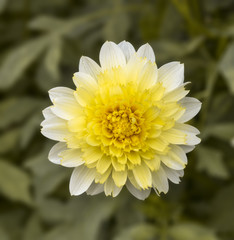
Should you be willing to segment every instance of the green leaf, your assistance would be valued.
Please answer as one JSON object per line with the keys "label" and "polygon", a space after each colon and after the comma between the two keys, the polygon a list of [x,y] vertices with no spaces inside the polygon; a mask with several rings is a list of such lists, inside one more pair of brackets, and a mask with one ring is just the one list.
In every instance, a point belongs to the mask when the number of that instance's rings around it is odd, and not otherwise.
{"label": "green leaf", "polygon": [[33,111],[35,111],[37,107],[41,104],[43,104],[43,102],[39,102],[35,99],[31,98],[24,97],[20,98],[9,98],[1,102],[0,107],[0,129],[4,129],[5,128],[21,121],[26,117]]}
{"label": "green leaf", "polygon": [[204,138],[207,138],[211,136],[216,137],[222,140],[227,141],[229,142],[234,135],[234,123],[230,122],[226,122],[228,123],[212,124],[210,125],[205,128],[203,134]]}
{"label": "green leaf", "polygon": [[[48,159],[48,155],[51,145],[47,145],[45,149],[42,149],[40,153],[26,160],[25,166],[30,169],[33,173],[34,178],[33,181],[33,185],[35,189],[35,194],[37,199],[41,199],[45,197],[47,195],[55,190],[58,186],[60,184],[65,180],[68,178],[71,173],[71,170],[67,168],[63,168],[62,166],[58,166],[51,163]],[[68,188],[67,190],[66,188],[67,192],[68,194]]]}
{"label": "green leaf", "polygon": [[62,44],[62,40],[60,39],[55,35],[54,40],[52,40],[48,47],[47,51],[44,57],[43,61],[40,65],[38,69],[36,80],[41,89],[47,91],[60,81],[60,73],[59,66],[61,58]]}
{"label": "green leaf", "polygon": [[[121,0],[117,1],[113,1],[114,5],[113,10],[114,8],[114,12],[111,16],[108,21],[107,20],[103,29],[103,34],[105,39],[111,40],[116,42],[120,42],[125,39],[130,26],[130,19],[128,15],[124,12],[121,10],[124,6],[123,5],[123,1]],[[121,28],[118,27],[121,26]],[[118,28],[118,32],[117,30]]]}
{"label": "green leaf", "polygon": [[23,73],[27,68],[27,67],[35,61],[45,48],[47,46],[49,38],[45,37],[43,37],[35,40],[32,40],[18,47],[14,48],[8,53],[1,66],[0,67],[0,90],[5,90],[13,86],[22,75]]}
{"label": "green leaf", "polygon": [[4,153],[8,152],[13,149],[16,145],[19,139],[19,129],[14,129],[9,131],[8,131],[1,135],[0,138],[0,153]]}
{"label": "green leaf", "polygon": [[234,94],[234,67],[233,69],[234,63],[234,42],[232,42],[227,48],[222,57],[219,64],[219,69],[221,73],[224,77],[227,82],[229,89],[232,94]]}
{"label": "green leaf", "polygon": [[20,145],[22,148],[26,148],[36,133],[40,131],[40,123],[42,122],[43,118],[42,112],[40,111],[41,112],[37,112],[31,116],[30,117],[26,122],[21,128],[20,131]]}
{"label": "green leaf", "polygon": [[227,186],[223,186],[220,190],[214,197],[210,205],[210,222],[212,226],[216,229],[221,232],[233,232],[234,224],[233,218],[234,214],[234,210],[233,206],[234,200],[234,186],[233,181],[231,184]]}
{"label": "green leaf", "polygon": [[193,52],[201,45],[204,40],[204,38],[200,36],[198,37],[196,37],[188,41],[184,42],[179,42],[167,40],[161,40],[153,42],[151,44],[155,50],[156,54],[156,56],[161,62],[169,60],[172,58],[179,58],[183,57],[183,58],[187,55],[192,53]]}
{"label": "green leaf", "polygon": [[221,151],[216,149],[208,148],[203,146],[199,146],[196,151],[197,155],[197,169],[201,171],[205,171],[211,176],[219,178],[225,179],[229,178],[230,175],[225,164],[223,160],[223,155]]}
{"label": "green leaf", "polygon": [[157,236],[157,228],[153,225],[145,223],[140,223],[142,224],[137,224],[132,226],[128,228],[123,230],[119,235],[114,238],[114,240],[144,240],[159,239],[155,237]]}
{"label": "green leaf", "polygon": [[214,240],[218,240],[217,236],[215,235],[214,231],[201,225],[194,223],[180,223],[182,224],[177,224],[169,229],[169,236],[170,236],[172,240]]}
{"label": "green leaf", "polygon": [[0,192],[10,199],[25,202],[23,203],[31,204],[32,201],[29,189],[30,187],[30,179],[28,175],[28,174],[19,168],[18,168],[10,163],[6,160],[0,159]]}
{"label": "green leaf", "polygon": [[37,240],[42,239],[42,228],[41,223],[39,217],[35,214],[31,216],[28,221],[23,232],[23,239],[26,240]]}
{"label": "green leaf", "polygon": [[10,240],[10,239],[6,231],[5,232],[5,228],[4,230],[0,225],[0,239],[3,240]]}
{"label": "green leaf", "polygon": [[6,6],[7,1],[5,0],[0,0],[0,13],[3,12]]}
{"label": "green leaf", "polygon": [[65,21],[54,17],[52,16],[40,16],[32,20],[29,24],[29,28],[33,30],[53,31],[54,31],[62,27],[63,27]]}

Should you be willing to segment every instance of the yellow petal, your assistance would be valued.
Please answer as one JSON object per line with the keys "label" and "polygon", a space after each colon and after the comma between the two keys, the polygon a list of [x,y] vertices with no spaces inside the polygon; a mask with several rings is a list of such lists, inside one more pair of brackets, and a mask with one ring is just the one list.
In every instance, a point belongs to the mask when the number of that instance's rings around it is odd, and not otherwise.
{"label": "yellow petal", "polygon": [[86,127],[86,121],[84,117],[77,117],[73,119],[68,121],[68,127],[69,131],[74,132],[79,132],[85,129]]}
{"label": "yellow petal", "polygon": [[106,172],[106,171],[109,167],[110,166],[112,161],[111,162],[111,157],[106,155],[103,155],[102,157],[98,162],[96,167],[98,172],[102,174]]}
{"label": "yellow petal", "polygon": [[112,167],[110,166],[107,171],[103,174],[97,173],[95,179],[95,183],[99,183],[102,184],[106,181],[110,174],[112,170]]}
{"label": "yellow petal", "polygon": [[86,139],[87,143],[92,146],[96,146],[100,145],[100,142],[95,135],[91,134],[87,136]]}
{"label": "yellow petal", "polygon": [[125,164],[123,164],[119,163],[117,158],[116,157],[112,157],[112,164],[115,170],[118,171],[124,171],[125,169]]}
{"label": "yellow petal", "polygon": [[167,142],[160,138],[150,138],[152,139],[148,139],[147,142],[148,145],[155,150],[156,150],[160,152],[164,152],[168,144],[167,143]]}
{"label": "yellow petal", "polygon": [[146,189],[152,186],[152,177],[151,173],[149,169],[146,165],[146,164],[143,163],[140,165],[135,166],[133,170],[133,174],[137,182],[141,188]]}
{"label": "yellow petal", "polygon": [[139,153],[134,151],[129,152],[131,153],[127,153],[127,156],[129,160],[130,160],[132,164],[136,165],[137,163],[139,165],[141,162],[141,158]]}
{"label": "yellow petal", "polygon": [[114,181],[116,185],[116,186],[120,187],[124,185],[126,183],[127,177],[127,173],[126,169],[125,171],[117,171],[113,170],[112,172],[112,176]]}
{"label": "yellow petal", "polygon": [[175,129],[171,128],[173,129],[170,129],[166,131],[162,132],[161,136],[162,138],[163,139],[168,142],[172,144],[186,144],[186,134],[183,132],[179,130]]}
{"label": "yellow petal", "polygon": [[159,169],[160,165],[160,161],[161,162],[159,157],[157,156],[155,156],[154,159],[146,160],[146,159],[144,160],[145,164],[149,167],[151,171],[155,171]]}
{"label": "yellow petal", "polygon": [[89,164],[93,163],[97,161],[102,157],[103,153],[100,149],[99,147],[89,147],[84,150],[83,158],[87,164]]}

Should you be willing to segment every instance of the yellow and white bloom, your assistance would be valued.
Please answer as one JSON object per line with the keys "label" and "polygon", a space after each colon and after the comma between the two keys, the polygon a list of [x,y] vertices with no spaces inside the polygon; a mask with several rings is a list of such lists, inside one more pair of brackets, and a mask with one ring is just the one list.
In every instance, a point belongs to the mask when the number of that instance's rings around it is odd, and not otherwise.
{"label": "yellow and white bloom", "polygon": [[107,195],[117,196],[124,185],[136,197],[143,200],[148,197],[152,187],[157,193],[168,192],[168,179],[174,183],[179,183],[187,162],[186,153],[192,151],[197,143],[201,141],[196,135],[200,133],[197,129],[185,123],[195,116],[201,108],[201,103],[195,98],[185,97],[188,92],[185,88],[184,77],[184,65],[177,62],[171,62],[158,68],[155,62],[155,56],[153,50],[149,44],[143,45],[136,51],[129,42],[124,41],[117,45],[112,42],[105,42],[100,51],[100,66],[89,57],[81,57],[79,65],[79,71],[74,74],[73,80],[77,90],[61,87],[57,87],[50,90],[49,95],[53,105],[47,108],[43,112],[45,119],[42,123],[42,135],[59,142],[53,146],[49,154],[49,160],[54,163],[74,168],[70,181],[70,194],[79,195],[85,192],[90,195],[94,195],[103,192]]}

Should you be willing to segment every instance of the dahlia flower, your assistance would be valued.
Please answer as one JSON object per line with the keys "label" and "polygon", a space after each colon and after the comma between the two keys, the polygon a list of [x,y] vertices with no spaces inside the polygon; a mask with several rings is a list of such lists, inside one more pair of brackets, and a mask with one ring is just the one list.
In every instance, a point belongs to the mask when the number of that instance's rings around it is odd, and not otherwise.
{"label": "dahlia flower", "polygon": [[67,167],[74,167],[69,186],[71,195],[79,195],[85,192],[90,195],[98,194],[104,191],[105,195],[117,196],[124,185],[137,198],[143,200],[148,197],[153,187],[157,194],[168,192],[168,180],[177,184],[184,173],[184,169],[187,163],[186,153],[191,152],[200,141],[196,135],[200,133],[196,128],[185,123],[195,116],[201,108],[201,103],[195,98],[185,97],[189,91],[185,89],[184,76],[184,65],[177,62],[171,62],[158,68],[155,62],[155,55],[152,47],[148,44],[143,45],[136,51],[129,42],[124,41],[118,44],[108,41],[102,45],[100,52],[100,65],[88,57],[81,57],[79,64],[79,72],[74,73],[73,80],[76,87],[75,90],[65,87],[57,87],[50,90],[49,95],[53,105],[43,110],[45,120],[41,123],[43,135],[58,142],[51,149],[48,157],[51,162]]}

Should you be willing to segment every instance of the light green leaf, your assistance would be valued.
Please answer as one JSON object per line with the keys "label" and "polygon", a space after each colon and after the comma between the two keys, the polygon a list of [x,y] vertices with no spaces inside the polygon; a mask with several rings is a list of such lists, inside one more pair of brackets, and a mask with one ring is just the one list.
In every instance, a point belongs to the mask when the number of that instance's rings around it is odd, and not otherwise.
{"label": "light green leaf", "polygon": [[3,12],[6,6],[6,2],[8,1],[5,0],[0,0],[0,13]]}
{"label": "light green leaf", "polygon": [[169,236],[170,236],[172,240],[214,240],[218,240],[217,236],[215,235],[214,231],[201,225],[194,223],[182,223],[174,226],[169,229]]}
{"label": "light green leaf", "polygon": [[153,225],[145,223],[140,223],[142,224],[137,224],[132,226],[128,228],[123,230],[119,235],[114,238],[114,240],[145,240],[158,239],[157,236],[157,228]]}
{"label": "light green leaf", "polygon": [[5,228],[4,230],[0,225],[0,239],[3,240],[10,240],[10,239],[6,231],[5,232]]}
{"label": "light green leaf", "polygon": [[59,78],[59,65],[61,58],[62,42],[59,38],[55,37],[53,41],[52,39],[51,45],[49,45],[49,48],[46,54],[44,62],[45,67],[50,75],[52,80],[58,80]]}
{"label": "light green leaf", "polygon": [[[35,155],[31,158],[26,160],[25,166],[30,169],[33,173],[34,178],[33,181],[33,186],[34,184],[36,198],[40,200],[50,193],[54,191],[57,187],[60,184],[69,177],[71,173],[71,169],[65,168],[52,164],[48,159],[48,155],[51,145],[49,145],[44,149],[42,149],[40,153],[36,155]],[[66,189],[68,194],[68,189]]]}
{"label": "light green leaf", "polygon": [[39,102],[35,99],[23,97],[21,98],[10,98],[5,100],[1,102],[0,107],[0,129],[3,129],[13,124],[17,123],[21,121],[31,113],[37,107]]}
{"label": "light green leaf", "polygon": [[30,179],[28,175],[22,170],[13,165],[6,160],[0,159],[0,192],[10,199],[24,202],[30,205],[32,201],[31,196],[29,191],[30,183]]}
{"label": "light green leaf", "polygon": [[59,28],[63,27],[65,21],[59,19],[51,16],[40,16],[32,20],[29,24],[29,28],[33,30],[53,31],[57,30]]}
{"label": "light green leaf", "polygon": [[209,148],[201,146],[199,146],[196,152],[197,152],[197,169],[201,171],[205,171],[210,175],[214,177],[225,179],[229,177],[230,176],[226,166],[223,159],[223,155],[222,152],[216,149]]}
{"label": "light green leaf", "polygon": [[61,58],[62,44],[62,40],[55,35],[49,46],[42,63],[40,65],[37,72],[36,80],[39,87],[43,90],[47,92],[49,89],[54,87],[59,82],[60,78],[60,73],[59,66]]}
{"label": "light green leaf", "polygon": [[188,41],[184,42],[178,42],[165,40],[161,40],[153,42],[151,44],[155,50],[156,54],[156,57],[162,61],[166,61],[176,57],[177,58],[185,57],[187,55],[193,52],[201,45],[204,40],[204,38],[199,36],[200,37],[196,37]]}
{"label": "light green leaf", "polygon": [[232,42],[227,48],[222,57],[219,64],[219,69],[222,74],[227,82],[228,85],[231,93],[234,94],[234,58],[234,43]]}
{"label": "light green leaf", "polygon": [[31,116],[30,117],[22,127],[21,126],[20,133],[20,142],[19,142],[21,147],[24,148],[29,144],[35,133],[40,131],[40,123],[41,123],[43,119],[42,112],[40,111],[41,112],[37,112]]}
{"label": "light green leaf", "polygon": [[39,217],[35,214],[31,216],[28,221],[23,232],[23,239],[26,240],[38,240],[43,238],[41,238],[42,234],[42,228],[41,223]]}
{"label": "light green leaf", "polygon": [[120,1],[114,1],[113,4],[114,4],[113,9],[114,12],[113,13],[108,20],[108,21],[105,22],[105,25],[103,29],[103,34],[105,39],[111,40],[117,42],[117,43],[122,41],[127,38],[126,37],[128,31],[130,27],[130,19],[126,13],[122,11],[123,7],[124,9],[123,0],[118,0]]}
{"label": "light green leaf", "polygon": [[14,48],[8,53],[1,66],[0,67],[0,90],[5,90],[13,86],[16,82],[22,75],[29,65],[33,63],[38,57],[40,55],[47,45],[49,38],[45,37],[44,37],[33,40],[32,40],[18,47]]}

